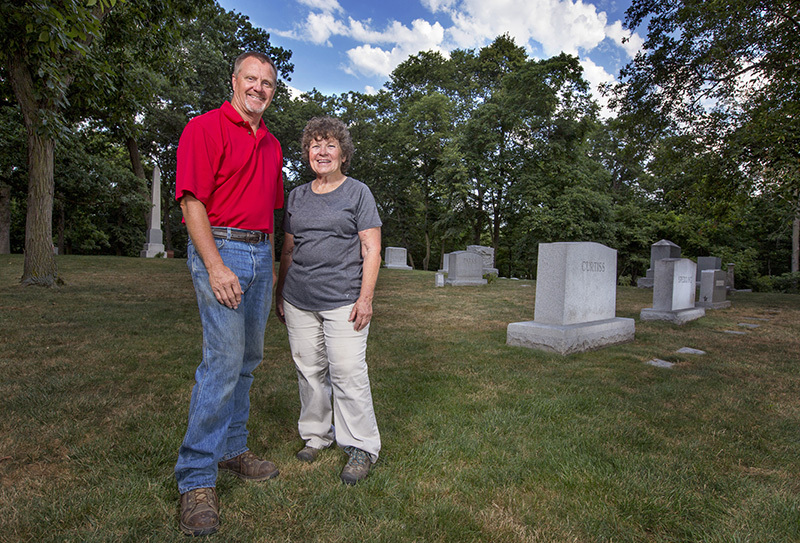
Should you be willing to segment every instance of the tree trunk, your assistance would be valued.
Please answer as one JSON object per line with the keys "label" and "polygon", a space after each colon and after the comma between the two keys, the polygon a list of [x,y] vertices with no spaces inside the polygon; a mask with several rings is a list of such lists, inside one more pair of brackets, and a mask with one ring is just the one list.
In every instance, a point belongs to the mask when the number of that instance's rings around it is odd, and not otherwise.
{"label": "tree trunk", "polygon": [[68,254],[68,252],[65,243],[65,232],[66,226],[65,207],[62,201],[58,201],[58,205],[54,206],[58,218],[56,232],[58,254],[63,255]]}
{"label": "tree trunk", "polygon": [[55,260],[52,233],[52,220],[54,189],[53,163],[54,155],[54,140],[48,136],[36,134],[35,129],[28,127],[28,156],[29,176],[26,223],[24,268],[21,282],[25,285],[35,285],[51,287],[63,283],[59,277]]}
{"label": "tree trunk", "polygon": [[54,139],[45,133],[42,113],[46,113],[46,107],[37,102],[36,93],[30,68],[25,62],[20,53],[11,57],[8,69],[9,80],[20,107],[26,127],[28,143],[28,190],[25,241],[25,252],[23,274],[20,282],[25,285],[53,286],[63,283],[59,277],[54,256],[52,234],[52,219],[54,192]]}
{"label": "tree trunk", "polygon": [[792,247],[792,262],[791,269],[792,273],[800,271],[800,201],[798,201],[798,206],[796,209],[795,216],[793,222]]}
{"label": "tree trunk", "polygon": [[428,268],[431,254],[431,246],[430,235],[426,230],[425,235],[425,249],[426,249],[422,264],[423,264],[423,270],[427,272]]}
{"label": "tree trunk", "polygon": [[0,183],[0,254],[10,254],[10,234],[11,212],[10,207],[11,187],[4,183]]}

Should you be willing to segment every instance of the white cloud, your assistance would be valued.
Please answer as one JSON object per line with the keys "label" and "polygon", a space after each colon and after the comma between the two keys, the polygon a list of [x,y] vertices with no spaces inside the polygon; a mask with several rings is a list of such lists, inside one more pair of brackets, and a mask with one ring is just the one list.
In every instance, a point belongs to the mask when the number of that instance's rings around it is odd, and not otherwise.
{"label": "white cloud", "polygon": [[[410,28],[395,21],[382,33],[377,33],[368,29],[353,21],[351,25],[352,37],[363,36],[368,43],[346,51],[350,63],[345,70],[352,74],[360,73],[369,76],[375,76],[388,77],[397,66],[409,57],[422,51],[441,50],[441,46],[444,36],[444,29],[437,23],[432,25],[424,20],[418,19],[413,21]],[[392,48],[384,49],[373,46],[368,42],[382,44],[394,44]]]}
{"label": "white cloud", "polygon": [[556,55],[563,51],[572,54],[578,54],[578,49],[591,50],[606,37],[605,30],[607,19],[605,12],[597,12],[594,5],[572,0],[496,0],[490,3],[483,0],[463,0],[448,11],[455,25],[448,29],[448,35],[456,47],[466,48],[479,46],[507,32],[520,44],[528,44],[532,41],[540,43],[546,56]]}
{"label": "white cloud", "polygon": [[[420,0],[421,4],[433,13],[445,14],[453,23],[447,29],[439,23],[416,19],[409,26],[394,20],[389,21],[384,28],[377,31],[370,19],[360,20],[344,16],[344,11],[337,0],[296,0],[301,4],[312,9],[303,24],[289,32],[276,31],[279,35],[331,46],[331,37],[349,38],[358,44],[346,51],[347,63],[342,69],[353,75],[387,77],[397,65],[419,52],[433,50],[446,54],[454,48],[481,48],[506,32],[531,55],[547,57],[564,52],[585,57],[607,38],[632,58],[644,42],[637,34],[624,29],[620,20],[609,24],[606,12],[598,10],[596,6],[582,0]],[[586,77],[591,83],[613,80],[612,76],[591,60],[583,59]]]}
{"label": "white cloud", "polygon": [[616,44],[625,50],[629,57],[632,58],[643,48],[644,40],[637,34],[623,28],[621,21],[617,21],[605,28],[606,35]]}
{"label": "white cloud", "polygon": [[579,61],[583,69],[583,76],[590,84],[592,94],[593,98],[597,101],[601,108],[601,114],[604,118],[610,116],[610,112],[608,109],[608,98],[601,95],[597,88],[602,84],[615,82],[616,78],[611,74],[607,72],[605,68],[594,63],[591,59],[584,58]]}
{"label": "white cloud", "polygon": [[328,13],[339,12],[344,13],[343,9],[337,0],[296,0],[301,4],[306,6],[312,9],[316,9]]}
{"label": "white cloud", "polygon": [[340,35],[345,32],[345,27],[341,22],[336,20],[332,14],[328,13],[321,14],[311,13],[308,16],[301,35],[307,36],[310,41],[316,44],[325,44],[330,46],[329,38],[333,35]]}
{"label": "white cloud", "polygon": [[457,0],[420,0],[422,5],[428,9],[433,13],[449,10],[455,3],[456,5]]}

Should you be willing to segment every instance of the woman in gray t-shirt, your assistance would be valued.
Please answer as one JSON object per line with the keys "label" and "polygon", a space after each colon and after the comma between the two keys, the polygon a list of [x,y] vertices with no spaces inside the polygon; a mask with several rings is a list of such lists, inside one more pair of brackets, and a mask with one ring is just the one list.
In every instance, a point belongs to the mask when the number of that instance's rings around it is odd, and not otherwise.
{"label": "woman in gray t-shirt", "polygon": [[342,482],[353,484],[365,478],[378,457],[381,444],[373,407],[365,355],[374,292],[381,261],[381,223],[373,197],[366,185],[345,175],[354,151],[351,137],[344,123],[331,117],[314,117],[305,127],[302,139],[304,156],[317,176],[314,180],[293,190],[287,199],[283,226],[285,233],[276,293],[276,314],[287,327],[292,356],[298,373],[301,407],[298,430],[306,446],[296,454],[299,460],[313,463],[321,450],[336,442],[350,457],[341,474]]}

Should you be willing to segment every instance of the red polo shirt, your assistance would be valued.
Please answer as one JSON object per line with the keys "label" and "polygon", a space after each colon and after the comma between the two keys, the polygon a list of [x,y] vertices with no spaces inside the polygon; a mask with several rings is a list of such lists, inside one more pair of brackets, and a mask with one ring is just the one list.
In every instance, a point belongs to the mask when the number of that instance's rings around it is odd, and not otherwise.
{"label": "red polo shirt", "polygon": [[186,126],[180,139],[177,151],[176,199],[180,200],[188,192],[205,204],[211,225],[273,233],[273,211],[283,206],[282,152],[279,142],[267,129],[262,120],[254,138],[250,126],[227,101],[219,108],[194,118]]}

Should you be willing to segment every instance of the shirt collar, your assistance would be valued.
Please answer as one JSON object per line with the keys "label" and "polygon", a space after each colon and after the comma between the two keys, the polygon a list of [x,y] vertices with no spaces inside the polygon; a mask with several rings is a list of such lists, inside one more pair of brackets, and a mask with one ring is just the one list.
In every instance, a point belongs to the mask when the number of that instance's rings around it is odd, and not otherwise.
{"label": "shirt collar", "polygon": [[[220,108],[224,115],[232,122],[239,125],[249,128],[249,123],[245,121],[236,109],[231,105],[229,101],[225,101]],[[259,121],[259,129],[263,128],[263,129],[268,131],[262,117]]]}

